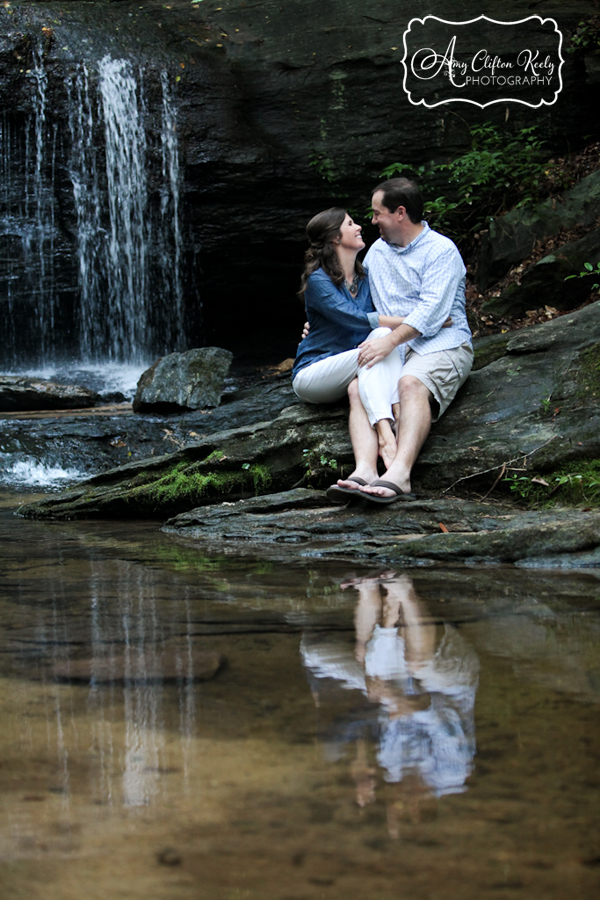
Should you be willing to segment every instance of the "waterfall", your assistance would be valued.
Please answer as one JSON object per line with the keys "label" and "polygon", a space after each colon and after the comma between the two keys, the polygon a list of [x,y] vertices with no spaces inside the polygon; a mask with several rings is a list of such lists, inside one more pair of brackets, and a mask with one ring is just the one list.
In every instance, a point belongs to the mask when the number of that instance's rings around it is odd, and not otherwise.
{"label": "waterfall", "polygon": [[161,269],[166,279],[165,290],[171,290],[177,321],[181,321],[183,316],[183,302],[181,276],[182,241],[179,214],[179,161],[176,128],[176,115],[167,73],[163,70],[161,74],[162,102],[162,120],[161,135],[162,157],[162,179],[161,206],[162,226],[160,232],[163,237],[161,244]]}
{"label": "waterfall", "polygon": [[[32,109],[20,128],[5,111],[0,122],[1,191],[0,203],[0,282],[5,299],[1,317],[2,333],[2,354],[9,365],[18,362],[20,347],[28,354],[34,353],[41,362],[45,362],[49,354],[56,322],[56,304],[54,274],[56,226],[51,182],[55,166],[56,132],[47,123],[47,76],[40,51],[33,49],[33,65],[26,73],[32,85]],[[18,313],[27,321],[27,335],[23,336],[23,328],[15,321]]]}
{"label": "waterfall", "polygon": [[[156,353],[180,348],[182,337],[183,296],[181,274],[181,231],[179,217],[179,164],[176,131],[176,115],[167,72],[161,72],[162,104],[158,215],[153,215],[149,205],[149,173],[153,169],[148,157],[147,114],[141,71],[137,79],[129,61],[106,56],[98,63],[98,101],[96,111],[90,97],[90,71],[82,64],[69,86],[72,147],[70,171],[77,217],[80,303],[80,338],[83,357],[91,360],[108,359],[123,362],[142,362]],[[105,146],[102,160],[98,147]]]}
{"label": "waterfall", "polygon": [[42,358],[46,359],[55,323],[55,309],[52,272],[54,260],[54,243],[52,239],[54,228],[54,206],[48,195],[44,175],[45,155],[48,143],[46,133],[47,77],[44,67],[41,51],[37,47],[34,51],[34,65],[31,71],[35,86],[34,99],[34,145],[33,149],[34,175],[30,191],[26,193],[27,200],[33,200],[33,215],[37,237],[37,252],[38,296],[37,309]]}
{"label": "waterfall", "polygon": [[146,226],[147,198],[146,168],[145,164],[146,148],[145,133],[138,103],[137,84],[126,61],[104,57],[99,66],[101,99],[104,121],[107,189],[110,229],[107,249],[108,291],[107,301],[108,307],[109,352],[111,356],[121,359],[146,350],[146,336],[150,330],[147,288],[146,258],[150,236]]}
{"label": "waterfall", "polygon": [[[29,115],[5,113],[0,117],[0,357],[3,367],[47,367],[66,360],[87,364],[110,362],[143,366],[157,356],[183,348],[184,282],[182,276],[183,239],[180,218],[180,176],[175,98],[167,71],[143,73],[128,60],[106,56],[97,63],[78,63],[65,80],[65,102],[53,103],[58,88],[50,82],[41,51],[33,51],[33,63],[27,73],[31,86]],[[53,108],[48,107],[52,86]]]}
{"label": "waterfall", "polygon": [[82,358],[88,361],[106,352],[100,337],[99,320],[96,307],[102,294],[105,277],[105,268],[102,249],[105,242],[105,233],[100,218],[101,202],[94,135],[94,116],[90,91],[88,66],[82,64],[76,78],[67,82],[69,97],[69,123],[72,145],[70,171],[77,222],[77,247],[79,298],[79,313],[78,330]]}

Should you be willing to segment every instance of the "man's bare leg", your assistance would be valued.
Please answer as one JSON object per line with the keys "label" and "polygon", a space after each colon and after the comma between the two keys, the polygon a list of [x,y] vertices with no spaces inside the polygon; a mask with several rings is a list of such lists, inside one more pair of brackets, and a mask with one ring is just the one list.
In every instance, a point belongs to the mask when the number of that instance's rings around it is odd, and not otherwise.
{"label": "man's bare leg", "polygon": [[355,459],[355,467],[348,479],[341,479],[337,481],[338,486],[354,490],[359,488],[359,484],[355,481],[348,480],[354,477],[360,478],[368,484],[377,479],[377,463],[379,447],[377,433],[371,426],[359,396],[358,387],[358,379],[353,379],[348,388],[348,394],[350,403],[349,424],[349,433]]}
{"label": "man's bare leg", "polygon": [[[428,388],[416,378],[407,374],[399,382],[400,411],[398,422],[398,444],[395,457],[382,478],[397,485],[403,493],[411,493],[410,475],[415,462],[431,428],[431,409],[430,402],[432,395]],[[384,497],[391,497],[395,493],[387,488],[366,486],[361,488],[362,491]]]}

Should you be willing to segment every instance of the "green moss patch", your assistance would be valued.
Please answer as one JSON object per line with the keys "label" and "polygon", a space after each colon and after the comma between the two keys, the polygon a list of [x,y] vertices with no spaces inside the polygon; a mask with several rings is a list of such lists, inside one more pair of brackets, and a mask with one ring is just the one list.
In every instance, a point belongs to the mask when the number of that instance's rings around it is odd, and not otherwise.
{"label": "green moss patch", "polygon": [[600,398],[600,342],[581,352],[577,361],[578,365],[577,379],[579,386],[579,396],[591,399]]}
{"label": "green moss patch", "polygon": [[223,454],[213,453],[203,461],[195,463],[184,461],[176,463],[159,477],[149,481],[142,477],[133,482],[128,497],[129,501],[157,507],[175,507],[188,506],[208,496],[226,496],[230,494],[250,493],[259,494],[268,488],[272,480],[268,467],[257,464],[243,464],[238,470],[226,469],[222,471],[204,468],[208,462],[218,462],[225,459]]}
{"label": "green moss patch", "polygon": [[474,350],[474,355],[473,372],[485,367],[498,359],[502,358],[506,355],[509,335],[494,335],[487,338],[479,339],[476,344]]}

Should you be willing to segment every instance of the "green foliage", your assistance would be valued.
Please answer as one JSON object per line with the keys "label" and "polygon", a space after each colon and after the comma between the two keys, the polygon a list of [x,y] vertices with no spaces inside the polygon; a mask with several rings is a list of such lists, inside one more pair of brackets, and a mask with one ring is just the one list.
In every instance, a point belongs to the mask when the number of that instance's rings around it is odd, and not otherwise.
{"label": "green foliage", "polygon": [[[578,274],[573,274],[565,277],[564,281],[576,278],[582,278],[592,276],[600,277],[600,262],[597,263],[595,268],[590,262],[584,262],[584,269]],[[596,283],[591,286],[592,291],[600,289],[600,283]]]}
{"label": "green foliage", "polygon": [[[470,233],[487,226],[490,220],[511,208],[531,203],[539,197],[544,178],[549,173],[549,164],[541,160],[543,142],[536,137],[536,125],[524,128],[514,135],[501,131],[489,122],[470,129],[471,145],[469,150],[449,162],[430,167],[422,166],[415,167],[401,163],[394,163],[382,172],[382,177],[389,178],[401,175],[414,178],[420,185],[426,197],[435,197],[425,203],[425,215],[432,225],[460,241]],[[446,185],[444,192],[438,195],[439,185],[445,181]]]}
{"label": "green foliage", "polygon": [[513,474],[504,478],[503,482],[507,484],[511,492],[517,497],[522,500],[529,500],[536,490],[536,484],[532,482],[532,478],[529,476],[520,476]]}
{"label": "green foliage", "polygon": [[272,481],[272,477],[268,467],[257,464],[251,464],[248,470],[252,480],[255,495],[258,495],[262,491],[269,487]]}
{"label": "green foliage", "polygon": [[337,474],[338,464],[336,458],[328,458],[327,454],[314,449],[303,449],[303,462],[305,470],[305,480],[310,485],[315,478],[319,484],[324,478],[331,480],[332,476]]}
{"label": "green foliage", "polygon": [[572,53],[581,50],[585,52],[591,52],[595,54],[600,54],[600,17],[596,16],[580,22],[570,40],[570,45],[566,51]]}
{"label": "green foliage", "polygon": [[333,161],[328,157],[314,151],[311,157],[309,164],[312,167],[314,167],[322,179],[329,184],[334,183],[337,179]]}
{"label": "green foliage", "polygon": [[[322,152],[313,149],[310,157],[309,164],[311,167],[315,168],[323,183],[324,193],[337,202],[344,201],[349,197],[348,193],[342,189],[343,178],[343,174],[336,165],[333,159]],[[356,218],[352,212],[348,210],[352,217]]]}
{"label": "green foliage", "polygon": [[220,462],[226,459],[226,455],[223,451],[216,449],[209,454],[203,461],[203,464]]}
{"label": "green foliage", "polygon": [[516,499],[530,506],[551,506],[559,503],[573,505],[600,506],[600,460],[578,461],[568,463],[551,473],[542,475],[536,474],[529,475],[512,473],[502,480]]}

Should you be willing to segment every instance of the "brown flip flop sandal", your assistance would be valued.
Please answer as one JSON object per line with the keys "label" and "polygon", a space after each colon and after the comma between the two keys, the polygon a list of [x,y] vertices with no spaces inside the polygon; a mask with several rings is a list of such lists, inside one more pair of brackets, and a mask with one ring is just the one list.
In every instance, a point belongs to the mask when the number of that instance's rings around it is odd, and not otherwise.
{"label": "brown flip flop sandal", "polygon": [[395,502],[402,501],[408,502],[417,500],[417,494],[402,492],[398,485],[392,482],[381,479],[378,479],[371,484],[372,487],[382,487],[393,491],[394,495],[390,497],[382,497],[365,492],[361,492],[364,497],[370,502],[384,505],[388,505]]}

